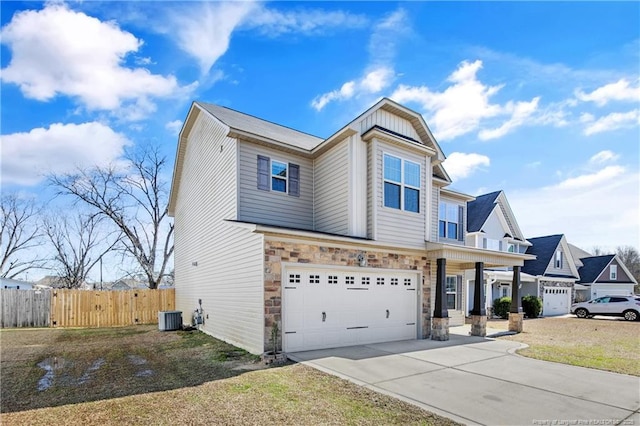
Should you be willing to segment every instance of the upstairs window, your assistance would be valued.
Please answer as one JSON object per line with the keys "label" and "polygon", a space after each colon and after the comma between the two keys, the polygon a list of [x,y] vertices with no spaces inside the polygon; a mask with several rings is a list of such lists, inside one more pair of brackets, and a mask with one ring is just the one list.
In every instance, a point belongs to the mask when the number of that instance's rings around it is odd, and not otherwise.
{"label": "upstairs window", "polygon": [[421,173],[419,164],[390,155],[384,154],[383,158],[384,192],[384,206],[388,207],[412,212],[419,213],[420,195],[420,177]]}
{"label": "upstairs window", "polygon": [[300,196],[300,176],[299,165],[273,160],[265,156],[257,155],[257,187],[259,190],[285,193],[292,196]]}
{"label": "upstairs window", "polygon": [[610,265],[610,280],[613,281],[617,280],[617,265]]}
{"label": "upstairs window", "polygon": [[463,239],[463,226],[462,222],[463,212],[463,207],[453,203],[440,202],[439,207],[439,234],[440,238],[455,239],[462,241]]}
{"label": "upstairs window", "polygon": [[562,269],[563,267],[563,255],[562,251],[558,250],[557,249],[555,256],[555,268],[558,269]]}
{"label": "upstairs window", "polygon": [[288,174],[287,172],[288,168],[287,164],[272,160],[271,163],[271,189],[274,191],[287,193],[287,178]]}

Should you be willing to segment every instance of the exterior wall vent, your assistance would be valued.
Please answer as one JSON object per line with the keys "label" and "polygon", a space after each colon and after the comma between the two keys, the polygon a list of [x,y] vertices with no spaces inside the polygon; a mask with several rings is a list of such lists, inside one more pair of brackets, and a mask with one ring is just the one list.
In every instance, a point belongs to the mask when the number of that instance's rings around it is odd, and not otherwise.
{"label": "exterior wall vent", "polygon": [[160,331],[174,331],[182,329],[182,311],[159,311],[158,314],[158,323]]}

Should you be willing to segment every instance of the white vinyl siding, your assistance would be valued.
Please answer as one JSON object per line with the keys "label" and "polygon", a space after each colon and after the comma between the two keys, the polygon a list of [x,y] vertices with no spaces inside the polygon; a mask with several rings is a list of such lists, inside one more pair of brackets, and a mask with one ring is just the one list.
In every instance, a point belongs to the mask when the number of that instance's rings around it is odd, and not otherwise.
{"label": "white vinyl siding", "polygon": [[361,129],[360,128],[362,134],[376,125],[400,134],[415,140],[419,141],[420,138],[412,124],[407,120],[399,117],[384,110],[378,109],[369,115],[363,118],[360,123]]}
{"label": "white vinyl siding", "polygon": [[[461,288],[456,284],[456,306],[461,308],[459,309],[448,309],[449,322],[450,326],[460,326],[465,324],[465,307],[467,304],[466,297],[466,293],[464,290],[465,285],[467,285],[464,281],[465,271],[458,266],[449,264],[446,265],[446,276],[462,276]],[[432,314],[435,308],[435,302],[437,271],[437,261],[430,261],[430,281],[429,286],[431,290],[431,301],[430,314]],[[446,301],[446,291],[443,295]]]}
{"label": "white vinyl siding", "polygon": [[436,185],[432,186],[431,207],[431,241],[436,242],[439,240],[438,235],[438,213],[440,193],[440,188]]}
{"label": "white vinyl siding", "polygon": [[201,329],[205,332],[256,354],[263,352],[264,338],[264,302],[262,256],[263,249],[262,236],[224,220],[236,218],[237,199],[236,194],[237,145],[235,139],[226,137],[226,129],[201,112],[190,134],[185,153],[185,163],[190,166],[183,169],[175,208],[175,242],[176,308],[182,312],[184,323],[191,323],[191,316],[201,300],[205,319]]}
{"label": "white vinyl siding", "polygon": [[[375,207],[376,211],[374,214],[377,218],[377,240],[387,242],[416,247],[424,247],[425,241],[425,229],[426,223],[424,191],[425,174],[425,157],[421,156],[384,142],[378,141],[375,157],[375,172],[376,176],[375,191]],[[384,207],[383,178],[383,154],[388,154],[420,164],[420,188],[419,213],[405,211]]]}
{"label": "white vinyl siding", "polygon": [[314,210],[315,230],[319,231],[345,235],[349,234],[349,171],[348,140],[344,140],[316,159],[314,165],[315,189]]}
{"label": "white vinyl siding", "polygon": [[[313,230],[313,164],[311,160],[239,140],[239,193],[238,220],[252,222]],[[300,192],[299,197],[280,192],[259,190],[257,182],[257,160],[258,154],[275,161],[299,165]]]}

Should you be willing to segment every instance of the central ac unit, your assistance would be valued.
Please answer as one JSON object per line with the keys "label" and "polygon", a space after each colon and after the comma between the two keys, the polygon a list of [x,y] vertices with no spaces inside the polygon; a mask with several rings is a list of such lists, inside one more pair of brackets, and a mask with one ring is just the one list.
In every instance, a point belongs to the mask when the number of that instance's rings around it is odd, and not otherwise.
{"label": "central ac unit", "polygon": [[182,311],[159,311],[158,314],[158,322],[160,331],[171,331],[180,330],[182,327]]}

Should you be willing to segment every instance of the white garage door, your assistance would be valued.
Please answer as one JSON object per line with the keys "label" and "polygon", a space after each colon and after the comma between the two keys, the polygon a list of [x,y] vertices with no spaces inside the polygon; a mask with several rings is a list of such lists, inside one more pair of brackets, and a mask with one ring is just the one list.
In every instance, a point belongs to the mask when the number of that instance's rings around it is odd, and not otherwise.
{"label": "white garage door", "polygon": [[594,285],[595,297],[599,297],[615,295],[626,296],[633,294],[633,284],[626,286],[610,287],[606,287],[603,285],[597,286],[599,285]]}
{"label": "white garage door", "polygon": [[417,335],[417,313],[418,273],[411,273],[368,270],[344,271],[314,269],[288,268],[283,274],[283,349],[288,352],[355,345],[398,340],[415,339]]}
{"label": "white garage door", "polygon": [[543,304],[543,316],[554,316],[568,314],[570,310],[570,306],[571,288],[563,287],[544,287]]}

